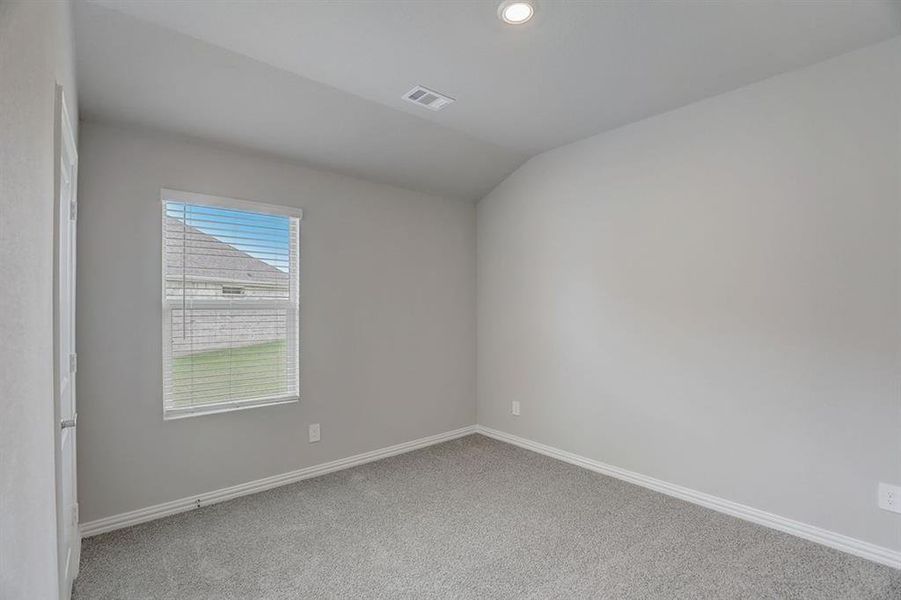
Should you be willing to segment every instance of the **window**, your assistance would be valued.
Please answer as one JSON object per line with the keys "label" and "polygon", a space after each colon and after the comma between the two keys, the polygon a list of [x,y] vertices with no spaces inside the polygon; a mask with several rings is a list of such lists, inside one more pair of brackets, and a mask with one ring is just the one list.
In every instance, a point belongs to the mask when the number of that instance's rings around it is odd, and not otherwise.
{"label": "window", "polygon": [[293,401],[299,399],[299,234],[300,210],[167,190],[162,190],[163,269],[163,389],[164,415],[166,419]]}

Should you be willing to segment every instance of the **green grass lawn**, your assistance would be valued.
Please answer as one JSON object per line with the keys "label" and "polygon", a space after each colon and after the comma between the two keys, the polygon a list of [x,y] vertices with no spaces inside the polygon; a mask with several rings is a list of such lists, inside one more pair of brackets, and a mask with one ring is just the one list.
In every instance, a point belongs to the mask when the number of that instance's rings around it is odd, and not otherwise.
{"label": "green grass lawn", "polygon": [[284,375],[287,367],[287,351],[285,341],[276,341],[231,349],[209,351],[178,357],[173,360],[173,401],[176,406],[182,406],[220,402],[230,400],[259,398],[280,395],[287,392]]}

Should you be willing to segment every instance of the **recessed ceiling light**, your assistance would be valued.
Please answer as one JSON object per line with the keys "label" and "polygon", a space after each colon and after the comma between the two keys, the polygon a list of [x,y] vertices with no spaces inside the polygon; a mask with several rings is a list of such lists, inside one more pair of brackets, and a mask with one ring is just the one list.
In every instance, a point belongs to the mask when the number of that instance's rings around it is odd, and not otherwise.
{"label": "recessed ceiling light", "polygon": [[500,4],[498,11],[498,15],[501,20],[508,24],[519,25],[526,23],[533,17],[535,10],[534,6],[531,2],[520,0],[506,0]]}

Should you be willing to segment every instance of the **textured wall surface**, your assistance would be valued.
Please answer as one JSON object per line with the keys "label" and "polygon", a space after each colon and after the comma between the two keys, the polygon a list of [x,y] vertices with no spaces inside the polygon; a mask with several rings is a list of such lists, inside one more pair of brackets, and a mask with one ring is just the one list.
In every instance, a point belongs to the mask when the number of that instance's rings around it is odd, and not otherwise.
{"label": "textured wall surface", "polygon": [[[901,516],[876,508],[877,481],[901,483],[901,295],[898,290],[901,260],[901,38],[887,42],[539,155],[514,174],[478,205],[478,422],[627,469],[895,549],[901,549]],[[509,414],[512,400],[521,401],[522,417]]]}
{"label": "textured wall surface", "polygon": [[[79,490],[83,522],[277,474],[473,424],[475,420],[475,209],[471,203],[434,197],[149,132],[89,123],[82,124],[78,266],[79,444]],[[163,422],[161,390],[161,259],[160,192],[162,187],[303,208],[301,231],[301,402]],[[307,443],[307,424],[321,423],[322,442]]]}
{"label": "textured wall surface", "polygon": [[70,115],[77,126],[77,116],[69,4],[60,2],[0,2],[0,280],[14,284],[0,287],[0,413],[0,598],[12,600],[55,597],[57,593],[57,540],[55,506],[53,366],[52,290],[53,286],[54,130],[57,82],[64,86]]}

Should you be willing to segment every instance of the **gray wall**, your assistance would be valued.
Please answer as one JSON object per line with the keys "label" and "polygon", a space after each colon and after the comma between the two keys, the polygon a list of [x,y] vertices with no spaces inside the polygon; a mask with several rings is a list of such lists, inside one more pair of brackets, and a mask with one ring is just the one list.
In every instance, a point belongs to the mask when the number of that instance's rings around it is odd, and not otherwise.
{"label": "gray wall", "polygon": [[52,299],[55,83],[61,83],[67,92],[69,115],[77,120],[69,4],[45,2],[0,2],[0,280],[8,283],[0,288],[0,409],[0,598],[13,600],[56,597],[57,591],[57,546],[54,475],[54,436]]}
{"label": "gray wall", "polygon": [[[277,474],[473,424],[475,417],[475,209],[471,203],[434,197],[300,167],[296,165],[156,133],[83,122],[80,146],[81,155],[78,265],[79,441],[79,495],[83,522]],[[301,246],[301,402],[163,422],[161,397],[160,218],[159,191],[161,187],[302,207]],[[312,445],[307,442],[307,424],[322,423],[322,442]]]}
{"label": "gray wall", "polygon": [[[901,261],[901,38],[766,81],[546,153],[531,160],[478,204],[478,423],[625,468],[891,548],[901,550],[901,516],[877,509],[877,481],[901,483],[901,296],[899,280]],[[510,416],[511,400],[522,401],[521,417]]]}

